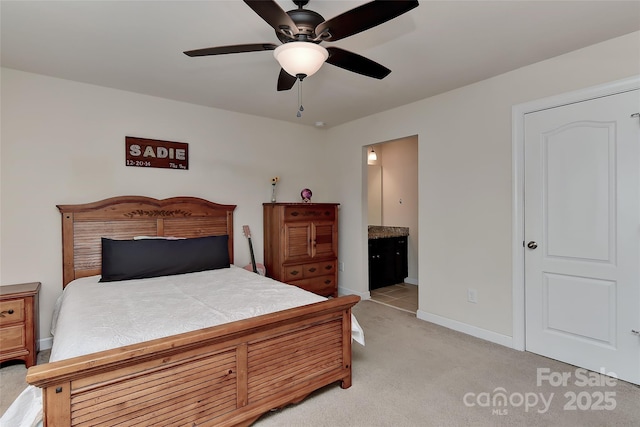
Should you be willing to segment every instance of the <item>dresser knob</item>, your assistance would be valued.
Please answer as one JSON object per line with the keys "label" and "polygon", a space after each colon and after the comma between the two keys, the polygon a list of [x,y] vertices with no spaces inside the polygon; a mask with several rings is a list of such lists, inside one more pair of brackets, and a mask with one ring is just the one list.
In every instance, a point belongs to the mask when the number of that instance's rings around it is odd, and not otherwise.
{"label": "dresser knob", "polygon": [[14,310],[12,309],[7,310],[9,311],[4,311],[0,312],[0,317],[5,317],[5,314],[9,314],[10,315],[14,313]]}
{"label": "dresser knob", "polygon": [[313,273],[313,272],[317,271],[316,270],[315,266],[314,268],[310,268],[309,271]]}

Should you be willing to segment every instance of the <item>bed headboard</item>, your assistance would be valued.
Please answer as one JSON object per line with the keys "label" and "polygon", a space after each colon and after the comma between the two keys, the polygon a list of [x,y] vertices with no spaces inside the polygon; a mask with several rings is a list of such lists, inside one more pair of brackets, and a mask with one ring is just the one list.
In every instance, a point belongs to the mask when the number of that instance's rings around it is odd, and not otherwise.
{"label": "bed headboard", "polygon": [[228,244],[230,262],[233,263],[233,211],[237,205],[223,205],[194,197],[175,197],[161,200],[140,196],[119,196],[91,203],[72,205],[57,205],[62,215],[63,279],[63,287],[76,278],[101,274],[101,238],[130,239],[136,236],[158,236],[195,237],[222,235],[229,235]]}

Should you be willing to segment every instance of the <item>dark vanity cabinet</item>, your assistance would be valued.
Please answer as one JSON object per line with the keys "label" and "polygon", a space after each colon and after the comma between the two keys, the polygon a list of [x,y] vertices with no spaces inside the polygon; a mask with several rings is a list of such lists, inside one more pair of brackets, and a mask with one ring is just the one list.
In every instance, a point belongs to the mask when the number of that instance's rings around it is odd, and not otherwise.
{"label": "dark vanity cabinet", "polygon": [[408,236],[392,237],[369,239],[368,248],[369,270],[369,290],[375,289],[400,283],[403,283],[408,274],[407,243]]}

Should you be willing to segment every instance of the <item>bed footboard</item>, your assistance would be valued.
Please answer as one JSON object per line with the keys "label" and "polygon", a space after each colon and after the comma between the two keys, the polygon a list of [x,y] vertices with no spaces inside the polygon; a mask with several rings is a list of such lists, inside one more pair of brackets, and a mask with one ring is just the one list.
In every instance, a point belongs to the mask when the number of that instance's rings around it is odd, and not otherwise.
{"label": "bed footboard", "polygon": [[149,426],[168,425],[213,426],[250,425],[266,412],[301,400],[316,389],[340,380],[342,388],[351,387],[351,307],[361,299],[356,296],[345,296],[318,303],[209,328],[56,362],[30,367],[27,376],[27,382],[43,389],[44,426],[94,426],[98,425]]}

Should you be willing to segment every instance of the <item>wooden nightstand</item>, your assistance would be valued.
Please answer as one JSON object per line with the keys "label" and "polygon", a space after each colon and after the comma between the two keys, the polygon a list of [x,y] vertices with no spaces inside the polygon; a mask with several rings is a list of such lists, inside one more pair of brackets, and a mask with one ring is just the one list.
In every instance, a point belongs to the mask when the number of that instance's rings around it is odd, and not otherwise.
{"label": "wooden nightstand", "polygon": [[0,286],[0,362],[11,360],[23,360],[28,368],[36,364],[37,348],[36,343],[38,327],[38,296],[41,284],[38,282],[21,284]]}

